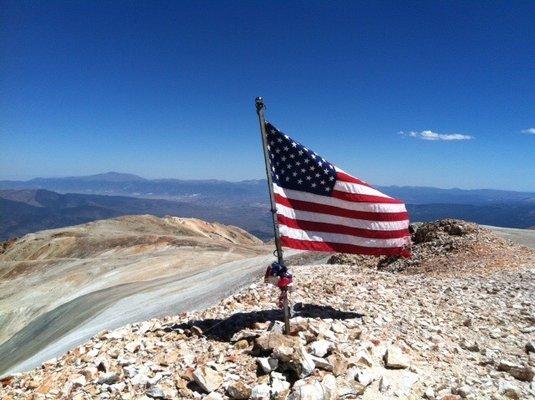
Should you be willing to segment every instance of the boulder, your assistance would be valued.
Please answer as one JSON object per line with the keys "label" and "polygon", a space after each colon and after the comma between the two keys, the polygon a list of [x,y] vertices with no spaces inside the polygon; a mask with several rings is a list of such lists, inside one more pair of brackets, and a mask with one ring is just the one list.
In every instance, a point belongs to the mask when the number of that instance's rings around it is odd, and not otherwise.
{"label": "boulder", "polygon": [[409,367],[410,361],[407,356],[403,354],[402,350],[398,347],[394,345],[391,345],[387,347],[384,358],[385,366],[391,369],[404,369]]}
{"label": "boulder", "polygon": [[261,384],[253,387],[250,398],[252,400],[270,400],[271,388],[269,385],[265,384]]}
{"label": "boulder", "polygon": [[332,367],[332,371],[336,377],[337,376],[344,374],[347,370],[348,366],[348,360],[343,356],[341,354],[335,353],[327,357],[327,360]]}
{"label": "boulder", "polygon": [[367,386],[371,384],[377,378],[375,374],[371,371],[369,370],[365,370],[363,371],[359,371],[356,375],[356,377],[355,377],[358,382],[364,386]]}
{"label": "boulder", "polygon": [[511,375],[515,378],[521,381],[527,382],[531,382],[533,379],[535,375],[534,369],[528,366],[515,366],[508,371],[510,375]]}
{"label": "boulder", "polygon": [[387,396],[394,395],[398,397],[404,398],[410,394],[415,383],[419,380],[419,376],[415,373],[405,370],[391,370],[383,369],[378,373],[380,374],[379,387],[380,392]]}
{"label": "boulder", "polygon": [[271,384],[271,400],[287,400],[290,390],[290,383],[285,380],[283,374],[273,374]]}
{"label": "boulder", "polygon": [[320,382],[316,380],[308,383],[302,380],[296,382],[293,387],[290,396],[290,400],[325,400],[324,393],[324,388]]}
{"label": "boulder", "polygon": [[205,392],[209,393],[218,389],[221,385],[223,380],[221,376],[218,372],[211,368],[207,366],[200,366],[194,370],[193,375],[194,380]]}
{"label": "boulder", "polygon": [[232,399],[240,400],[244,400],[248,399],[251,395],[251,388],[242,381],[232,381],[227,387],[226,392],[228,396]]}
{"label": "boulder", "polygon": [[531,382],[535,375],[534,369],[529,366],[525,366],[517,365],[508,361],[502,361],[497,365],[497,370],[507,372],[512,376],[520,381]]}
{"label": "boulder", "polygon": [[98,379],[97,383],[100,385],[106,384],[107,385],[111,385],[118,382],[119,380],[119,375],[114,373],[108,373],[110,374],[105,374],[105,375]]}
{"label": "boulder", "polygon": [[255,346],[261,350],[266,352],[268,351],[272,351],[277,348],[283,347],[292,348],[300,343],[298,338],[281,334],[281,333],[272,332],[268,332],[255,339]]}
{"label": "boulder", "polygon": [[134,375],[130,381],[130,383],[134,386],[141,386],[143,387],[148,385],[149,383],[150,378],[144,374],[142,373],[136,373],[138,374]]}
{"label": "boulder", "polygon": [[294,352],[294,347],[289,347],[284,346],[273,349],[271,356],[283,362],[289,362],[291,359]]}
{"label": "boulder", "polygon": [[255,341],[257,347],[265,351],[273,350],[271,356],[276,359],[287,367],[295,371],[298,377],[301,378],[308,376],[314,369],[315,365],[314,361],[301,343],[298,338],[286,336],[274,333],[263,335]]}
{"label": "boulder", "polygon": [[312,342],[310,345],[311,354],[318,357],[324,357],[329,351],[333,346],[332,342],[325,340],[319,340]]}
{"label": "boulder", "polygon": [[157,386],[151,386],[147,392],[146,393],[147,396],[151,398],[158,399],[165,399],[165,396],[162,390],[162,389]]}
{"label": "boulder", "polygon": [[334,375],[330,374],[324,376],[322,381],[322,385],[324,392],[324,400],[334,400],[338,399],[338,391],[336,379]]}
{"label": "boulder", "polygon": [[300,343],[295,349],[293,354],[291,360],[290,364],[292,368],[297,374],[299,378],[303,378],[311,374],[315,367],[315,363],[311,357],[306,351],[304,347]]}
{"label": "boulder", "polygon": [[[366,387],[357,382],[353,379],[348,379],[343,376],[336,377],[338,398],[346,398],[344,397],[352,398],[361,395],[366,391]],[[376,398],[381,398],[380,396]]]}
{"label": "boulder", "polygon": [[314,363],[316,368],[321,369],[327,371],[332,371],[333,369],[333,365],[327,360],[326,359],[314,356],[311,355],[311,359],[312,359]]}

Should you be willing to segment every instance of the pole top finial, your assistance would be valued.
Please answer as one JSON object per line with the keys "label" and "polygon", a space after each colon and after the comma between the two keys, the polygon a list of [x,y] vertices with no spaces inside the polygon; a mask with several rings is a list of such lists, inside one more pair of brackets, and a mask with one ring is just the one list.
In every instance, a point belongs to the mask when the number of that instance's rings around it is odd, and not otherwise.
{"label": "pole top finial", "polygon": [[255,100],[256,110],[259,111],[262,109],[266,108],[265,107],[264,101],[262,97],[256,97]]}

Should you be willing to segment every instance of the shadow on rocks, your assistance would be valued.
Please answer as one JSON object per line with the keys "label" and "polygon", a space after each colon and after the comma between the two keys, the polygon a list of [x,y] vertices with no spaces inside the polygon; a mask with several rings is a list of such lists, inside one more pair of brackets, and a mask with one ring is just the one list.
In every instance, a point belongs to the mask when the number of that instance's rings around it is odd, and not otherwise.
{"label": "shadow on rocks", "polygon": [[[210,339],[229,342],[235,333],[248,328],[252,328],[255,323],[259,323],[279,321],[283,321],[283,311],[280,309],[267,310],[236,313],[227,318],[221,319],[209,319],[192,321],[167,327],[165,331],[190,330],[194,327],[198,328],[202,331],[202,335]],[[337,310],[330,306],[326,306],[311,304],[297,303],[293,308],[292,317],[298,316],[306,318],[336,319],[340,320],[347,319],[362,318],[363,314],[353,312]]]}

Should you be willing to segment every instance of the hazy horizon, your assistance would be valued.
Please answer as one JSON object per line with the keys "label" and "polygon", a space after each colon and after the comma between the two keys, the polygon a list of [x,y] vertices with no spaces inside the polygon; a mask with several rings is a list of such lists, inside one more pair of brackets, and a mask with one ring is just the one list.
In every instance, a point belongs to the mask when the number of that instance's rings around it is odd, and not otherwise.
{"label": "hazy horizon", "polygon": [[[0,174],[0,181],[29,181],[33,179],[51,179],[74,178],[79,178],[100,175],[111,174],[132,175],[149,180],[171,180],[194,181],[221,181],[235,183],[250,181],[256,181],[265,180],[266,176],[255,178],[236,180],[221,179],[206,177],[208,178],[188,179],[177,177],[150,177],[130,172],[110,171],[104,171],[85,175],[68,175],[46,176],[34,176],[26,178],[6,178]],[[372,183],[373,186],[384,186],[411,187],[430,188],[448,190],[456,189],[465,190],[490,190],[507,191],[527,193],[535,193],[535,190],[523,190],[507,189],[488,187],[475,187],[471,188],[459,187],[442,187],[434,185],[417,185],[397,183],[395,184],[388,184]]]}

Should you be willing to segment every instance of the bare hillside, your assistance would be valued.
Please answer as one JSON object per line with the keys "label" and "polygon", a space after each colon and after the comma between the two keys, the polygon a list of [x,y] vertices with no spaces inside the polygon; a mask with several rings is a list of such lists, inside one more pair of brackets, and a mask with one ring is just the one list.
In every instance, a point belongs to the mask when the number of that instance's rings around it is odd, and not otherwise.
{"label": "bare hillside", "polygon": [[[173,303],[162,305],[148,294],[163,287],[172,288],[172,283],[200,274],[214,267],[269,254],[269,250],[258,239],[241,229],[198,220],[173,217],[161,218],[150,216],[128,216],[71,227],[38,232],[6,244],[0,257],[0,372],[13,365],[14,360],[22,361],[51,344],[130,296],[146,293],[148,303],[138,308],[135,303],[124,305],[113,319],[114,326],[168,312]],[[90,324],[83,333],[86,337],[92,333]],[[243,267],[243,275],[251,270]],[[257,261],[258,267],[266,263]]]}

